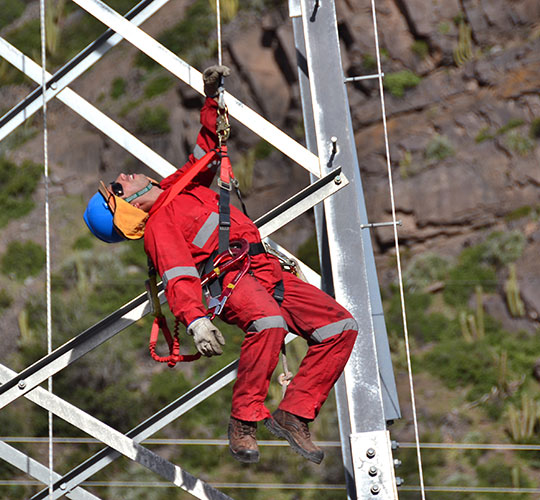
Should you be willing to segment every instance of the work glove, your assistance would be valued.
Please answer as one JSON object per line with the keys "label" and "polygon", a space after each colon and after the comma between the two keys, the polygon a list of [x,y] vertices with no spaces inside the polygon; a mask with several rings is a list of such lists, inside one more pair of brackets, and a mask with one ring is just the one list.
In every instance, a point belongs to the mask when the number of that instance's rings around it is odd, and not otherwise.
{"label": "work glove", "polygon": [[208,317],[201,317],[191,322],[187,329],[187,333],[193,337],[196,348],[201,354],[207,357],[210,357],[214,355],[221,355],[223,351],[221,346],[225,345],[225,341],[222,334],[212,323]]}
{"label": "work glove", "polygon": [[218,93],[218,89],[221,81],[221,77],[225,77],[229,76],[231,72],[229,68],[223,65],[213,65],[204,70],[203,74],[204,92],[206,96],[212,98],[216,97]]}

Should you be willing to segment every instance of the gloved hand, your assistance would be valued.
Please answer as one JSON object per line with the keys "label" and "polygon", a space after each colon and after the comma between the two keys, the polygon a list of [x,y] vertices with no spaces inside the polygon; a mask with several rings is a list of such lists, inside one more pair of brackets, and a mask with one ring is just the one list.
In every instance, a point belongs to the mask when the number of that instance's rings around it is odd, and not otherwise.
{"label": "gloved hand", "polygon": [[210,357],[214,355],[221,355],[223,351],[221,346],[225,345],[225,341],[223,336],[219,330],[213,325],[209,318],[205,317],[201,317],[191,322],[187,329],[187,333],[193,337],[196,348],[201,354],[207,357]]}
{"label": "gloved hand", "polygon": [[225,77],[229,76],[231,72],[227,66],[221,65],[213,65],[204,70],[203,74],[204,92],[207,97],[216,97],[218,93],[218,89],[220,82],[222,76]]}

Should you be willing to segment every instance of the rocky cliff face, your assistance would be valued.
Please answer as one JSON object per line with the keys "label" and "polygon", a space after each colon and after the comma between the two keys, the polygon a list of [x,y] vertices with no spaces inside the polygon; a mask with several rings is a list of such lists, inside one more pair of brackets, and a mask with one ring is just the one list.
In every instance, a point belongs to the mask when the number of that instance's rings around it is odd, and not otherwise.
{"label": "rocky cliff face", "polygon": [[[429,251],[454,257],[465,247],[485,239],[492,231],[518,229],[527,237],[527,246],[516,267],[530,327],[534,327],[540,310],[540,261],[534,257],[540,253],[540,143],[539,139],[540,97],[540,4],[534,0],[452,0],[448,1],[378,0],[376,6],[382,70],[385,75],[385,99],[390,151],[389,163],[392,174],[397,216],[404,223],[399,231],[400,243],[411,257]],[[224,28],[224,62],[234,69],[227,83],[228,89],[241,100],[301,141],[301,114],[292,31],[285,4],[259,17],[243,11]],[[124,42],[71,86],[174,164],[182,164],[198,129],[197,110],[201,99],[180,83],[148,102],[151,107],[164,106],[169,110],[170,133],[155,135],[135,131],[136,114],[127,105],[140,99],[145,77],[132,63],[137,51]],[[49,141],[58,221],[65,217],[83,233],[83,222],[62,211],[60,197],[81,196],[87,199],[95,189],[96,178],[112,179],[119,171],[147,171],[138,161],[59,103],[50,104]],[[369,217],[374,222],[391,220],[391,204],[378,83],[376,79],[347,84]],[[376,57],[370,1],[337,0],[336,4],[345,76],[356,76],[376,73]],[[307,173],[275,152],[258,157],[247,202],[254,219],[308,183]],[[149,33],[156,36],[182,16],[190,2],[172,1],[142,27]],[[394,253],[392,230],[380,228],[373,233],[383,285],[395,279],[394,271],[386,266],[386,256]],[[235,122],[231,148],[234,162],[246,164],[259,139]],[[3,231],[1,251],[10,240],[27,237],[42,238],[41,214],[34,214],[21,224],[13,223]],[[278,239],[293,251],[313,232],[309,216],[279,233]],[[20,148],[9,152],[10,158],[42,161],[40,134]],[[2,87],[2,108],[9,109],[28,92],[27,87]],[[120,101],[109,98],[113,79],[124,78],[128,94]],[[502,307],[501,318],[508,316]]]}

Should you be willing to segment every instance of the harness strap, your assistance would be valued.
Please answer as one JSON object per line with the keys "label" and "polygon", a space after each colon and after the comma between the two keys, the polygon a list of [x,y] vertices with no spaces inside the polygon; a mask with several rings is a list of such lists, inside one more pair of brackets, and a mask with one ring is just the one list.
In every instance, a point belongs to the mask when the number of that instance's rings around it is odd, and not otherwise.
{"label": "harness strap", "polygon": [[261,241],[256,243],[250,243],[249,254],[251,256],[255,256],[260,254],[267,253],[264,245]]}
{"label": "harness strap", "polygon": [[218,156],[218,152],[215,150],[211,150],[198,160],[168,189],[167,196],[159,208],[160,209],[169,204],[197,175],[197,174]]}
{"label": "harness strap", "polygon": [[218,183],[220,189],[219,196],[219,224],[218,247],[218,253],[224,253],[229,247],[229,236],[231,223],[230,220],[230,193],[232,185],[232,181],[234,178],[232,170],[232,166],[229,158],[226,144],[221,144],[219,153],[221,161],[220,170],[220,175]]}
{"label": "harness strap", "polygon": [[276,284],[276,285],[274,289],[273,297],[276,302],[277,302],[280,307],[284,299],[284,291],[285,293],[284,287],[284,283],[282,279]]}

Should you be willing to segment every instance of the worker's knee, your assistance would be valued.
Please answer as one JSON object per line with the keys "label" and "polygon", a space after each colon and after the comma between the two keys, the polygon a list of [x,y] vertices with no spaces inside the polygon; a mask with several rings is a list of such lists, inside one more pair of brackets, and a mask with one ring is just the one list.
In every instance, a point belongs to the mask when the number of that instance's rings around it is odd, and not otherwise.
{"label": "worker's knee", "polygon": [[310,341],[314,343],[321,343],[326,341],[331,338],[339,335],[342,340],[346,340],[354,343],[357,335],[358,326],[355,320],[351,317],[329,324],[315,330],[310,337]]}

